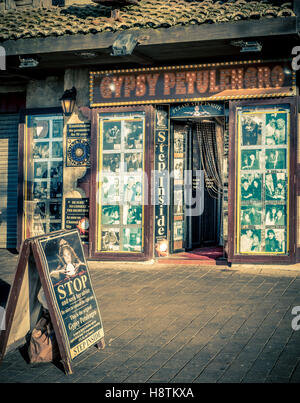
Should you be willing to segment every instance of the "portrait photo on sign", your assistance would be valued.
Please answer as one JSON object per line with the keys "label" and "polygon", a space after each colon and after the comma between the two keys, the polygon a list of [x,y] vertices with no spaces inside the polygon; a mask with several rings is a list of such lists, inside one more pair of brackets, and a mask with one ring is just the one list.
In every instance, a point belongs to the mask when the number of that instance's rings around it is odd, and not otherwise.
{"label": "portrait photo on sign", "polygon": [[282,145],[287,144],[287,112],[273,112],[271,113],[266,113],[265,118],[265,145]]}
{"label": "portrait photo on sign", "polygon": [[123,223],[124,225],[137,224],[141,224],[142,222],[142,207],[141,205],[137,206],[131,205],[125,205],[123,208]]}
{"label": "portrait photo on sign", "polygon": [[184,133],[179,131],[174,131],[174,154],[180,154],[184,152]]}
{"label": "portrait photo on sign", "polygon": [[244,170],[256,170],[260,169],[261,159],[261,150],[259,149],[255,149],[251,150],[242,150],[241,153],[241,169]]}
{"label": "portrait photo on sign", "polygon": [[46,257],[49,270],[50,277],[54,286],[61,281],[67,281],[72,277],[84,272],[87,270],[82,249],[78,235],[75,233],[70,233],[62,237],[60,236],[51,238],[40,243]]}
{"label": "portrait photo on sign", "polygon": [[51,163],[50,173],[50,177],[52,178],[56,178],[62,180],[63,172],[63,162],[61,161],[55,161]]}
{"label": "portrait photo on sign", "polygon": [[143,121],[141,120],[128,120],[130,121],[125,121],[124,137],[125,149],[141,149],[143,146]]}
{"label": "portrait photo on sign", "polygon": [[57,141],[53,141],[52,144],[52,157],[55,158],[61,158],[63,156],[62,143],[63,142]]}
{"label": "portrait photo on sign", "polygon": [[120,247],[120,238],[119,229],[111,228],[105,228],[107,229],[102,229],[101,240],[101,250],[104,251],[119,251]]}
{"label": "portrait photo on sign", "polygon": [[33,193],[34,199],[45,199],[48,197],[47,182],[41,181],[35,181],[33,185]]}
{"label": "portrait photo on sign", "polygon": [[103,121],[103,150],[119,150],[121,146],[121,121],[112,121],[106,120],[108,121]]}
{"label": "portrait photo on sign", "polygon": [[35,120],[33,124],[33,138],[36,139],[40,139],[49,138],[49,122],[46,120]]}
{"label": "portrait photo on sign", "polygon": [[63,185],[61,180],[57,178],[51,180],[50,187],[50,198],[61,198],[62,196],[62,185]]}
{"label": "portrait photo on sign", "polygon": [[174,224],[173,233],[173,239],[176,240],[182,240],[184,236],[184,223],[181,221],[176,222],[175,220]]}
{"label": "portrait photo on sign", "polygon": [[241,200],[244,201],[257,201],[261,200],[262,186],[262,174],[257,173],[255,174],[245,174],[241,175]]}
{"label": "portrait photo on sign", "polygon": [[174,179],[177,179],[182,180],[184,177],[184,163],[182,159],[180,158],[181,159],[174,158]]}
{"label": "portrait photo on sign", "polygon": [[250,205],[252,206],[241,206],[241,225],[244,226],[250,226],[261,225],[262,221],[262,207],[260,206]]}
{"label": "portrait photo on sign", "polygon": [[54,202],[49,204],[49,208],[50,218],[59,219],[61,218],[61,203],[58,203]]}
{"label": "portrait photo on sign", "polygon": [[286,200],[287,182],[286,174],[284,173],[267,173],[265,176],[265,199],[268,200],[275,200],[282,201]]}
{"label": "portrait photo on sign", "polygon": [[124,171],[127,172],[137,172],[142,170],[143,166],[143,162],[142,153],[137,153],[133,152],[135,153],[125,153],[124,158]]}
{"label": "portrait photo on sign", "polygon": [[45,202],[36,202],[34,209],[34,216],[40,217],[41,219],[45,218],[46,211],[46,207]]}
{"label": "portrait photo on sign", "polygon": [[174,214],[183,214],[183,189],[179,189],[179,190],[174,189]]}
{"label": "portrait photo on sign", "polygon": [[132,228],[128,227],[130,228],[123,228],[123,247],[124,251],[129,251],[138,252],[142,251],[142,229],[140,228]]}
{"label": "portrait photo on sign", "polygon": [[64,125],[63,119],[59,119],[61,120],[53,120],[53,126],[52,133],[52,137],[58,138],[63,136],[63,123]]}
{"label": "portrait photo on sign", "polygon": [[259,252],[261,251],[261,230],[253,229],[242,229],[241,231],[240,244],[240,252],[244,253]]}
{"label": "portrait photo on sign", "polygon": [[101,194],[101,203],[104,204],[119,203],[120,199],[120,180],[119,176],[111,176],[103,175],[102,177]]}
{"label": "portrait photo on sign", "polygon": [[268,226],[285,226],[286,224],[286,206],[284,205],[279,205],[270,204],[266,205],[266,213],[265,217],[266,221],[265,224]]}
{"label": "portrait photo on sign", "polygon": [[245,146],[262,145],[262,132],[264,124],[264,114],[258,114],[252,113],[250,114],[246,113],[241,116],[242,143],[242,145]]}
{"label": "portrait photo on sign", "polygon": [[43,276],[46,277],[46,285],[49,292],[50,298],[47,302],[49,307],[52,306],[59,331],[59,337],[64,341],[63,345],[67,350],[67,356],[73,359],[91,346],[96,344],[104,335],[102,323],[97,301],[92,286],[88,268],[85,259],[79,232],[76,230],[67,231],[63,230],[53,234],[49,234],[34,241],[37,246],[37,255],[40,261],[41,269]]}
{"label": "portrait photo on sign", "polygon": [[286,230],[284,229],[266,229],[265,232],[265,252],[281,253],[285,253],[286,249]]}
{"label": "portrait photo on sign", "polygon": [[166,128],[168,124],[168,113],[166,110],[160,109],[158,108],[156,112],[156,127],[159,128]]}
{"label": "portrait photo on sign", "polygon": [[34,177],[37,178],[47,178],[48,174],[48,163],[46,162],[34,162]]}
{"label": "portrait photo on sign", "polygon": [[287,165],[286,164],[286,149],[281,149],[277,148],[279,149],[266,149],[265,153],[265,157],[266,163],[265,168],[269,170],[282,169],[286,169]]}
{"label": "portrait photo on sign", "polygon": [[101,221],[102,225],[115,225],[120,224],[120,207],[117,205],[108,205],[106,206],[102,206],[102,208]]}
{"label": "portrait photo on sign", "polygon": [[35,142],[33,148],[33,158],[36,159],[44,159],[49,158],[49,142]]}
{"label": "portrait photo on sign", "polygon": [[102,171],[107,172],[111,172],[115,173],[120,172],[120,162],[121,162],[120,158],[120,154],[116,153],[111,153],[107,154],[103,154]]}
{"label": "portrait photo on sign", "polygon": [[142,185],[142,178],[139,176],[133,176],[129,175],[131,176],[126,176],[124,177],[123,198],[123,202],[126,203],[136,203],[141,201]]}

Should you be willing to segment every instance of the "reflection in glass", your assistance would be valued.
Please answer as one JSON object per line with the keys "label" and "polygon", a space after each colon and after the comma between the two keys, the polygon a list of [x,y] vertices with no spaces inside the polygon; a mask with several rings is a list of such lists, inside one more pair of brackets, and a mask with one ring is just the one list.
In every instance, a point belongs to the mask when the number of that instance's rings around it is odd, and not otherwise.
{"label": "reflection in glass", "polygon": [[254,201],[252,200],[258,201],[262,200],[261,199],[262,177],[261,174],[245,174],[241,176],[241,199],[245,201],[245,200]]}
{"label": "reflection in glass", "polygon": [[104,121],[103,124],[103,150],[113,150],[120,149],[121,137],[121,122],[119,121]]}
{"label": "reflection in glass", "polygon": [[258,114],[245,114],[242,118],[242,141],[244,146],[247,145],[261,145],[262,143],[261,136],[262,138],[262,131],[263,121],[262,117]]}
{"label": "reflection in glass", "polygon": [[266,252],[284,252],[285,236],[285,230],[283,229],[277,230],[279,229],[267,229],[266,232],[265,244],[265,248]]}
{"label": "reflection in glass", "polygon": [[265,144],[268,145],[286,144],[286,138],[287,116],[287,112],[279,112],[277,113],[266,113],[265,140]]}
{"label": "reflection in glass", "polygon": [[98,228],[97,249],[103,251],[122,252],[141,252],[143,247],[142,237],[143,213],[143,184],[144,158],[143,149],[145,122],[143,113],[139,112],[127,115],[123,114],[105,115],[102,119],[100,114],[100,138],[98,156],[100,160],[99,173],[99,182],[100,208],[97,212],[101,214],[98,221]]}
{"label": "reflection in glass", "polygon": [[[26,134],[28,143],[32,148],[27,147],[25,157],[27,161],[33,160],[33,164],[28,163],[26,166],[25,177],[26,183],[25,202],[24,206],[25,210],[25,224],[24,228],[26,232],[23,237],[33,236],[61,229],[62,211],[61,213],[63,180],[63,150],[62,146],[63,124],[63,117],[60,115],[46,115],[40,116],[28,116],[26,120],[27,129]],[[35,204],[31,206],[29,199]]]}
{"label": "reflection in glass", "polygon": [[289,139],[289,105],[284,105],[241,107],[238,112],[239,125],[238,138],[238,178],[237,182],[238,190],[238,199],[237,226],[239,235],[238,240],[238,253],[247,253],[251,254],[260,253],[276,254],[287,253],[288,211],[287,205],[289,186],[288,178]]}
{"label": "reflection in glass", "polygon": [[118,251],[120,248],[120,242],[119,229],[111,228],[108,229],[102,232],[101,249],[104,251]]}
{"label": "reflection in glass", "polygon": [[265,194],[266,200],[279,200],[284,201],[286,198],[286,178],[285,173],[268,173],[267,175],[266,173]]}
{"label": "reflection in glass", "polygon": [[242,228],[241,233],[240,248],[241,252],[249,252],[247,253],[253,252],[257,252],[261,251],[261,231],[259,230],[249,229],[243,230]]}
{"label": "reflection in glass", "polygon": [[285,169],[286,167],[286,149],[270,149],[266,150],[266,169]]}
{"label": "reflection in glass", "polygon": [[266,205],[266,225],[270,226],[274,226],[279,225],[277,226],[282,226],[286,225],[286,206],[284,205]]}
{"label": "reflection in glass", "polygon": [[254,206],[250,205],[252,206],[242,206],[241,209],[241,224],[242,226],[261,225],[262,213],[262,208],[259,206]]}
{"label": "reflection in glass", "polygon": [[123,246],[125,251],[141,251],[142,249],[142,232],[141,228],[123,228],[123,238],[124,238],[123,242]]}
{"label": "reflection in glass", "polygon": [[243,150],[241,153],[241,169],[246,170],[255,170],[260,169],[260,166],[261,150]]}
{"label": "reflection in glass", "polygon": [[102,212],[101,219],[102,225],[111,225],[120,224],[120,209],[118,205],[114,205],[116,206],[102,206]]}

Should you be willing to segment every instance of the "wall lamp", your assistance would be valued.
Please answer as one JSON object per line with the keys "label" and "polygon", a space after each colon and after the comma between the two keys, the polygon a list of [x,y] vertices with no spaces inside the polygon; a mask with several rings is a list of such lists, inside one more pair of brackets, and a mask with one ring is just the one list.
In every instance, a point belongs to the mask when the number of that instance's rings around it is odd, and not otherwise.
{"label": "wall lamp", "polygon": [[238,40],[236,41],[231,41],[231,45],[235,46],[240,48],[240,52],[242,53],[255,52],[261,52],[262,48],[262,44],[257,41],[246,41]]}
{"label": "wall lamp", "polygon": [[137,38],[134,34],[130,33],[122,33],[120,34],[119,34],[112,46],[112,51],[111,56],[127,56],[131,55],[138,42]]}
{"label": "wall lamp", "polygon": [[74,110],[76,99],[77,92],[75,87],[72,87],[72,89],[66,90],[60,99],[63,111],[63,114],[66,116],[71,116]]}
{"label": "wall lamp", "polygon": [[156,253],[158,257],[163,257],[168,256],[168,240],[164,239],[159,241],[158,241],[156,245],[155,246]]}
{"label": "wall lamp", "polygon": [[33,68],[38,66],[39,65],[39,61],[37,59],[31,58],[21,58],[19,55],[19,59],[20,63],[19,68]]}

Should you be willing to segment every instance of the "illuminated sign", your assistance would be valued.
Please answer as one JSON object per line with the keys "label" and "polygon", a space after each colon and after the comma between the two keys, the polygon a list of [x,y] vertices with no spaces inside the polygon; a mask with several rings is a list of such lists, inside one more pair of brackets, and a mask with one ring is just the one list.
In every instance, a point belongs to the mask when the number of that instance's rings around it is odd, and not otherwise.
{"label": "illuminated sign", "polygon": [[245,62],[237,62],[165,67],[161,67],[94,72],[90,72],[90,107],[98,106],[165,103],[210,100],[218,100],[263,97],[284,96],[295,95],[295,73],[288,69],[288,62],[276,62],[249,61]]}

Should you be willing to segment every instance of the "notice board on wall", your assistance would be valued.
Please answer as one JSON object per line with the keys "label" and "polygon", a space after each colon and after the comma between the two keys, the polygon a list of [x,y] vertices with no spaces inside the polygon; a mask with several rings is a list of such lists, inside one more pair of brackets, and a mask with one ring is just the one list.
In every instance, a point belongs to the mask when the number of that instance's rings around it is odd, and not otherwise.
{"label": "notice board on wall", "polygon": [[89,198],[65,198],[65,229],[69,229],[78,228],[83,243],[87,243],[89,240]]}
{"label": "notice board on wall", "polygon": [[[26,296],[36,299],[41,286],[43,290],[58,344],[61,360],[67,373],[72,373],[72,360],[91,346],[95,345],[100,349],[104,348],[104,332],[99,308],[92,284],[80,237],[78,230],[62,230],[29,239],[22,244],[14,282],[10,294],[7,306],[6,325],[0,336],[0,361],[4,357],[5,351],[10,339],[14,342],[32,330],[36,322],[37,317],[36,313],[38,304],[32,301],[27,305]],[[30,270],[32,274],[27,277],[28,263],[30,256],[32,261]],[[35,310],[35,320],[31,319],[33,306]],[[27,278],[35,278],[34,282],[30,282]]]}

